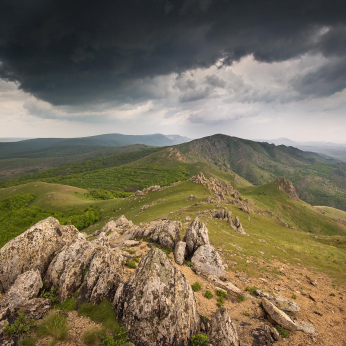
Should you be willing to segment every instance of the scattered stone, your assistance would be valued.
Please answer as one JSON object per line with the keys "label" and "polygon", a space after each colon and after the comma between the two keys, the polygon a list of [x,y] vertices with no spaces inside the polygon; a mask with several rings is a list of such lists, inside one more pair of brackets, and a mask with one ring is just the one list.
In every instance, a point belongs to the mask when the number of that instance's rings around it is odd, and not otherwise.
{"label": "scattered stone", "polygon": [[192,335],[196,334],[199,330],[200,320],[193,291],[186,277],[181,273],[179,269],[173,266],[170,260],[163,251],[155,247],[145,255],[137,268],[126,283],[121,285],[117,291],[114,300],[114,305],[117,316],[121,319],[124,326],[128,331],[131,342],[137,345],[146,346],[172,345],[173,346],[187,346]]}
{"label": "scattered stone", "polygon": [[191,221],[191,218],[188,216],[187,215],[184,221],[186,222]]}
{"label": "scattered stone", "polygon": [[266,298],[272,303],[280,309],[286,311],[292,312],[296,312],[300,311],[300,307],[292,300],[280,295],[273,293],[269,293],[268,291],[264,290],[256,289],[255,293],[259,296],[262,297]]}
{"label": "scattered stone", "polygon": [[297,321],[295,322],[296,324],[298,329],[296,329],[305,333],[314,335],[318,335],[317,331],[316,330],[313,325],[306,322],[301,321]]}
{"label": "scattered stone", "polygon": [[276,322],[278,324],[286,329],[294,331],[298,329],[297,325],[291,320],[292,319],[268,300],[268,299],[264,298],[262,301],[263,306],[264,310],[268,313],[272,320]]}
{"label": "scattered stone", "polygon": [[230,294],[233,293],[238,295],[242,295],[242,291],[237,287],[235,285],[228,281],[223,281],[219,280],[216,276],[212,275],[213,276],[209,276],[209,279],[214,282],[215,285],[219,286],[223,290]]}
{"label": "scattered stone", "polygon": [[187,199],[189,201],[193,200],[197,198],[198,197],[191,194]]}
{"label": "scattered stone", "polygon": [[140,212],[142,212],[150,208],[152,206],[150,205],[143,205],[140,210]]}

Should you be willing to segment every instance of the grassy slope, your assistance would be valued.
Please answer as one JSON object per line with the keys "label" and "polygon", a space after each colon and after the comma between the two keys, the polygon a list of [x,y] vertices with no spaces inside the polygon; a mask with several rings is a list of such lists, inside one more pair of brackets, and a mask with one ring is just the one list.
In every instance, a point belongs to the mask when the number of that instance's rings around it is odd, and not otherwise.
{"label": "grassy slope", "polygon": [[346,210],[346,163],[326,163],[324,158],[314,154],[304,152],[292,147],[278,146],[272,144],[256,142],[223,135],[215,135],[179,145],[177,148],[191,161],[202,161],[211,163],[221,169],[233,171],[254,184],[262,184],[270,182],[279,176],[283,176],[294,183],[301,198],[311,204],[318,205],[327,205],[341,209]]}
{"label": "grassy slope", "polygon": [[[33,204],[59,211],[70,208],[78,208],[88,205],[103,209],[103,217],[101,221],[89,227],[86,231],[90,233],[102,227],[111,216],[116,218],[123,214],[137,224],[154,220],[164,217],[174,220],[182,220],[184,231],[188,225],[184,220],[186,216],[194,217],[198,216],[206,223],[209,230],[211,243],[216,246],[230,251],[222,253],[230,265],[237,263],[233,269],[238,270],[245,270],[249,275],[261,276],[268,272],[275,276],[280,274],[268,266],[260,269],[256,263],[257,257],[266,258],[268,263],[278,260],[315,269],[329,274],[339,282],[346,282],[346,253],[344,248],[326,243],[325,239],[332,239],[337,238],[345,241],[346,227],[335,223],[329,216],[323,215],[310,206],[303,202],[296,202],[289,200],[285,194],[270,184],[258,187],[247,186],[241,189],[244,196],[255,201],[257,206],[265,210],[270,210],[276,214],[281,214],[291,225],[295,225],[299,228],[295,230],[287,228],[278,220],[256,214],[246,214],[233,205],[227,204],[226,207],[239,217],[250,238],[234,233],[226,222],[198,213],[206,209],[213,209],[217,206],[209,204],[191,207],[196,201],[201,201],[211,194],[205,187],[189,182],[183,182],[177,185],[166,188],[160,191],[150,193],[145,196],[101,201],[88,200],[84,195],[85,190],[52,184],[40,183],[32,183],[20,186],[0,190],[0,200],[13,194],[25,192],[35,193],[38,197]],[[146,211],[140,213],[140,208],[145,204],[151,204],[157,202]],[[197,200],[187,202],[187,198],[191,193],[197,196]],[[52,192],[57,198],[51,198]],[[165,201],[158,202],[161,198]],[[258,240],[263,239],[266,243]]]}

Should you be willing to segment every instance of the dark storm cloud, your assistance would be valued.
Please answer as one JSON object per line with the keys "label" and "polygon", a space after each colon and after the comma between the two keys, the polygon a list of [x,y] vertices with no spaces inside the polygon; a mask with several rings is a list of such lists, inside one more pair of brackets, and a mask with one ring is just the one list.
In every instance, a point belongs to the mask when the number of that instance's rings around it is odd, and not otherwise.
{"label": "dark storm cloud", "polygon": [[[143,100],[148,97],[143,87],[140,92],[133,93],[133,85],[137,85],[143,79],[176,72],[180,73],[190,69],[209,67],[222,59],[224,64],[230,64],[251,53],[258,61],[271,62],[282,61],[310,53],[345,59],[346,7],[344,1],[316,0],[272,1],[245,0],[241,1],[213,0],[136,0],[70,1],[28,0],[24,1],[2,0],[0,6],[0,76],[19,85],[21,89],[55,105],[74,105],[112,101],[131,102]],[[332,84],[321,90],[321,94],[340,90],[346,87],[346,78],[339,78],[334,85],[331,76],[337,75],[339,70],[344,71],[342,64],[332,61],[329,66],[299,82],[298,88],[309,88],[314,78]],[[180,100],[187,101],[209,96],[209,89],[190,90]],[[218,82],[209,78],[209,84]]]}

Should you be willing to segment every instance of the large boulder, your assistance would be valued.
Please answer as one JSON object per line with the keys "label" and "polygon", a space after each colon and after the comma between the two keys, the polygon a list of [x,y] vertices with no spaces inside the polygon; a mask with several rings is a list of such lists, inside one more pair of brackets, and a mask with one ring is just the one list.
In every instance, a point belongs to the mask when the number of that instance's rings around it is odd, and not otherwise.
{"label": "large boulder", "polygon": [[189,226],[186,232],[186,234],[184,240],[186,242],[188,255],[190,256],[201,246],[205,245],[209,245],[210,243],[209,241],[208,230],[204,223],[202,223],[197,216]]}
{"label": "large boulder", "polygon": [[184,275],[177,268],[172,265],[171,261],[164,252],[156,248],[152,248],[143,258],[135,271],[127,282],[119,287],[114,298],[114,305],[117,316],[121,319],[124,326],[128,331],[131,341],[138,346],[161,346],[165,345],[178,346],[187,346],[192,335],[196,334],[199,330],[200,320],[197,310],[194,294],[188,281]]}
{"label": "large boulder", "polygon": [[180,233],[182,226],[181,222],[176,221],[164,220],[160,220],[151,222],[144,228],[143,233],[145,237],[149,236],[151,240],[167,248],[173,248],[174,250],[176,244],[180,241]]}
{"label": "large boulder", "polygon": [[42,280],[40,274],[41,273],[37,270],[28,271],[18,276],[13,285],[9,289],[0,302],[0,310],[2,311],[8,308],[12,315],[16,310],[19,307],[25,302],[31,299],[36,298],[40,290],[43,286]]}
{"label": "large boulder", "polygon": [[207,273],[207,274],[217,276],[217,277],[224,276],[226,272],[225,268],[223,265],[221,258],[216,250],[213,246],[209,245],[203,245],[198,248],[191,259],[193,266],[194,270]]}
{"label": "large boulder", "polygon": [[0,249],[0,293],[6,292],[19,275],[27,271],[37,269],[41,275],[44,275],[52,259],[66,244],[70,244],[79,234],[78,230],[73,226],[61,226],[55,218],[50,217],[39,222],[23,233],[10,241]]}
{"label": "large boulder", "polygon": [[268,313],[272,320],[276,322],[278,324],[286,329],[293,331],[299,330],[298,329],[297,325],[293,322],[289,316],[279,309],[267,299],[265,297],[262,301],[263,306],[264,310]]}
{"label": "large boulder", "polygon": [[47,271],[46,280],[56,288],[58,289],[60,298],[63,302],[67,298],[72,296],[76,290],[80,287],[83,279],[83,275],[90,265],[91,261],[95,254],[98,246],[86,240],[84,235],[80,234],[78,238],[71,244],[64,247],[60,253],[53,259]]}
{"label": "large boulder", "polygon": [[79,290],[78,304],[89,301],[95,304],[99,303],[105,298],[111,301],[113,300],[116,290],[123,279],[124,265],[124,257],[119,254],[118,252],[113,249],[105,247],[98,248],[96,253],[91,261],[90,265]]}
{"label": "large boulder", "polygon": [[186,254],[186,243],[182,241],[179,241],[176,245],[174,252],[174,256],[175,260],[178,265],[182,265],[184,262],[184,261]]}
{"label": "large boulder", "polygon": [[214,314],[211,319],[210,323],[210,327],[208,329],[208,333],[210,341],[213,346],[239,346],[239,342],[236,327],[232,321],[230,317],[226,308],[220,307]]}

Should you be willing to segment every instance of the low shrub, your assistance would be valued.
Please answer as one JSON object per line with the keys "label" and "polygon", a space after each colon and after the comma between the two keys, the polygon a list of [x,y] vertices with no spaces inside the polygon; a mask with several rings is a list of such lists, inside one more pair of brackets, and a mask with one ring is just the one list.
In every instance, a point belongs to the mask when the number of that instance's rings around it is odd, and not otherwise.
{"label": "low shrub", "polygon": [[129,261],[131,260],[127,259],[126,264],[129,268],[134,269],[137,267],[136,264],[137,263],[133,260]]}
{"label": "low shrub", "polygon": [[238,295],[236,299],[237,302],[240,303],[246,300],[246,299],[245,295]]}
{"label": "low shrub", "polygon": [[190,346],[208,346],[209,344],[209,339],[206,335],[202,334],[200,334],[192,336],[190,344]]}
{"label": "low shrub", "polygon": [[100,328],[92,328],[90,329],[85,331],[82,336],[83,343],[88,346],[94,346],[99,345],[102,341],[106,334],[105,330]]}
{"label": "low shrub", "polygon": [[250,287],[246,287],[245,290],[246,291],[251,295],[253,296],[257,296],[256,291],[258,288],[256,286],[252,286]]}
{"label": "low shrub", "polygon": [[292,299],[297,299],[297,295],[295,294],[293,294],[292,297]]}
{"label": "low shrub", "polygon": [[199,282],[196,282],[190,286],[192,287],[192,290],[196,292],[200,290],[202,286],[201,285]]}
{"label": "low shrub", "polygon": [[204,297],[208,298],[206,299],[211,299],[213,296],[212,292],[209,290],[207,290],[204,295]]}
{"label": "low shrub", "polygon": [[289,331],[282,327],[283,326],[277,325],[275,327],[279,333],[283,338],[288,338],[289,336]]}
{"label": "low shrub", "polygon": [[4,327],[4,334],[12,338],[13,337],[19,337],[29,332],[33,329],[35,325],[35,321],[32,319],[27,319],[22,311],[20,311],[18,316],[15,320],[13,324],[6,324]]}
{"label": "low shrub", "polygon": [[60,303],[60,301],[57,290],[53,287],[52,287],[50,291],[46,291],[45,289],[42,290],[39,296],[41,298],[49,299],[53,306]]}
{"label": "low shrub", "polygon": [[227,292],[223,290],[220,289],[216,291],[216,295],[219,297],[221,297],[225,299],[229,298],[228,297]]}

